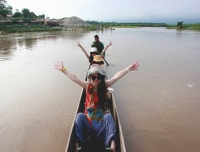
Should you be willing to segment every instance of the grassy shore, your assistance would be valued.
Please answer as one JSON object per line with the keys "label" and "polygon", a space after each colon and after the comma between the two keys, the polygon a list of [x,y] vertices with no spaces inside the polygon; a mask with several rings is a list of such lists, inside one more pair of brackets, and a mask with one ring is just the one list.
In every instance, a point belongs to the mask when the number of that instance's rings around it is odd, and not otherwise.
{"label": "grassy shore", "polygon": [[37,32],[52,31],[60,31],[63,29],[61,28],[56,28],[47,26],[37,25],[24,26],[22,25],[1,25],[0,28],[1,33],[7,34],[5,33],[12,33],[27,32]]}
{"label": "grassy shore", "polygon": [[137,26],[127,25],[124,25],[120,26],[114,26],[111,28],[137,28],[141,26]]}
{"label": "grassy shore", "polygon": [[196,24],[186,24],[182,26],[184,27],[180,28],[176,26],[169,26],[165,28],[169,29],[175,29],[188,30],[195,30],[200,31],[200,23]]}
{"label": "grassy shore", "polygon": [[[123,25],[121,26],[112,26],[113,29],[118,28],[137,28],[141,26],[135,26],[127,25]],[[84,27],[85,30],[90,30],[95,31],[96,30],[96,26],[92,26],[90,27]],[[105,27],[107,29],[111,27]],[[102,28],[98,29],[101,30],[102,30]],[[103,29],[104,29],[104,28],[103,27]]]}
{"label": "grassy shore", "polygon": [[4,32],[8,33],[23,32],[37,32],[52,31],[60,31],[63,29],[59,28],[14,28],[10,29],[5,29]]}

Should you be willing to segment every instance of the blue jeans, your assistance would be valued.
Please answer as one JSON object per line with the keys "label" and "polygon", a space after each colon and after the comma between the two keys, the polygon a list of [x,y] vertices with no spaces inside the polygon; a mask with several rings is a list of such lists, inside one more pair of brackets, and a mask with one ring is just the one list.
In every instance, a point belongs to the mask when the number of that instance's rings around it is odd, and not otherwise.
{"label": "blue jeans", "polygon": [[[111,140],[114,140],[116,142],[117,139],[116,134],[116,128],[112,115],[109,113],[108,113],[104,115],[102,124],[100,129],[97,133],[97,138],[104,140],[104,142],[106,146],[110,146],[111,142]],[[85,140],[89,135],[89,134],[92,129],[92,128],[89,123],[86,117],[86,114],[82,113],[78,113],[76,117],[75,124],[75,136],[76,134],[75,140],[80,143],[83,144]]]}

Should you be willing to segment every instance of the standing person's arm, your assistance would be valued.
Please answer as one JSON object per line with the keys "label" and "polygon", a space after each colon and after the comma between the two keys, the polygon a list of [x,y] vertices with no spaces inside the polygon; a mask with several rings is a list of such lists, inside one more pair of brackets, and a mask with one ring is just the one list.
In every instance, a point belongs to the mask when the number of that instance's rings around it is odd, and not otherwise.
{"label": "standing person's arm", "polygon": [[78,84],[80,86],[86,89],[87,89],[87,87],[89,83],[89,82],[82,80],[79,79],[79,77],[78,79],[76,75],[70,72],[65,68],[64,67],[62,60],[60,63],[58,60],[56,64],[55,62],[55,69],[56,69],[62,72],[69,78],[74,82]]}
{"label": "standing person's arm", "polygon": [[103,54],[107,49],[111,44],[112,46],[112,41],[110,41],[110,42],[102,51],[100,55],[103,56]]}
{"label": "standing person's arm", "polygon": [[82,50],[88,59],[88,61],[90,57],[84,48],[81,46],[80,42],[77,42],[77,44]]}
{"label": "standing person's arm", "polygon": [[118,80],[121,78],[130,71],[137,70],[138,70],[139,66],[139,63],[137,62],[129,66],[123,70],[118,72],[110,79],[105,81],[106,87],[109,87],[113,84]]}
{"label": "standing person's arm", "polygon": [[[104,44],[102,42],[98,42],[100,43],[100,52],[101,54],[104,49]],[[105,57],[105,51],[102,55],[102,57]]]}

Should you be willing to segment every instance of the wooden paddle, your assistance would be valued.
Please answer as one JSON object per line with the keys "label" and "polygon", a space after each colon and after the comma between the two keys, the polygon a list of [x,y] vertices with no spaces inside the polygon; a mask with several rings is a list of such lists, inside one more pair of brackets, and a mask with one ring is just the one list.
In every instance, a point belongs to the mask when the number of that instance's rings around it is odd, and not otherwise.
{"label": "wooden paddle", "polygon": [[105,59],[106,58],[102,57],[105,62],[106,62],[107,66],[109,66],[109,65]]}

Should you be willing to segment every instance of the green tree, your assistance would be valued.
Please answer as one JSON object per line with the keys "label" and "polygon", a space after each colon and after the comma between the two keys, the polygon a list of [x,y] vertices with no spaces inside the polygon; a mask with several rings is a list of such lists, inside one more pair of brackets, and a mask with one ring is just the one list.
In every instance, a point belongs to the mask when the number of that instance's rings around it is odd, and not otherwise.
{"label": "green tree", "polygon": [[43,13],[42,15],[38,15],[39,18],[45,18],[45,15]]}
{"label": "green tree", "polygon": [[177,27],[182,28],[183,28],[183,21],[179,22],[177,22]]}
{"label": "green tree", "polygon": [[19,12],[19,11],[17,8],[16,11],[14,14],[14,17],[18,17],[31,18],[36,18],[37,17],[35,13],[34,12],[30,12],[29,9],[25,8],[21,11],[23,12]]}
{"label": "green tree", "polygon": [[6,12],[4,10],[0,10],[0,15],[1,15],[5,17],[6,17]]}
{"label": "green tree", "polygon": [[34,12],[30,12],[30,16],[28,17],[33,18],[37,17]]}
{"label": "green tree", "polygon": [[14,9],[10,6],[8,6],[8,8],[7,6],[5,10],[6,14],[12,14],[12,9]]}
{"label": "green tree", "polygon": [[4,10],[6,7],[6,1],[4,0],[0,0],[0,10]]}
{"label": "green tree", "polygon": [[0,0],[0,9],[1,15],[5,16],[5,13],[7,15],[8,14],[12,14],[12,10],[13,8],[9,5],[8,5],[6,0]]}
{"label": "green tree", "polygon": [[22,10],[23,17],[29,17],[30,16],[30,12],[29,9],[25,8]]}
{"label": "green tree", "polygon": [[15,17],[22,17],[24,15],[20,12],[15,12],[13,16],[13,17],[17,18]]}

